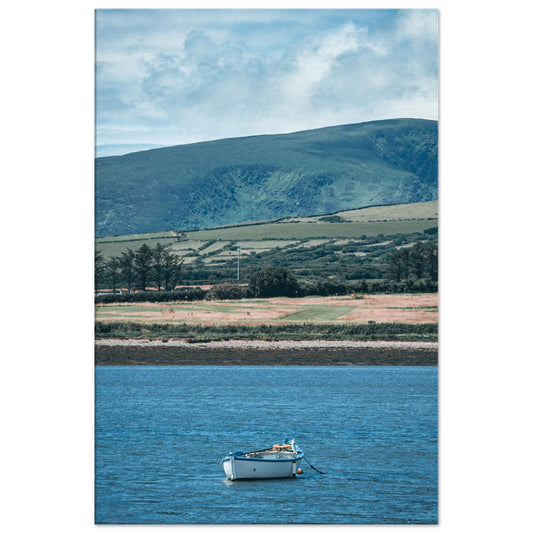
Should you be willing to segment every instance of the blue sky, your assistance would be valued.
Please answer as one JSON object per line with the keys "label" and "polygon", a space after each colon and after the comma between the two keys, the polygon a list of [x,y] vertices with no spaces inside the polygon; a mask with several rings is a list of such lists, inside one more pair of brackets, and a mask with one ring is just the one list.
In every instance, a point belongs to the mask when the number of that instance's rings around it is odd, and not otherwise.
{"label": "blue sky", "polygon": [[99,156],[131,151],[134,144],[137,149],[151,145],[174,145],[230,137],[289,132],[334,125],[400,117],[438,119],[438,11],[432,10],[96,10],[96,140]]}

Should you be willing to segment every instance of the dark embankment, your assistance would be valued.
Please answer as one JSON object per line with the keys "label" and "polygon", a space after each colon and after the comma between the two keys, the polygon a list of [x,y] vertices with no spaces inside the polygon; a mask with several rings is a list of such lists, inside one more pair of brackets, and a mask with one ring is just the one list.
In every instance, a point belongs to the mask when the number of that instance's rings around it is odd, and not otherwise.
{"label": "dark embankment", "polygon": [[152,342],[112,341],[107,343],[97,342],[95,349],[95,365],[108,366],[142,365],[149,366],[182,365],[262,365],[266,366],[279,365],[298,365],[321,366],[332,365],[391,366],[434,366],[438,364],[438,343],[408,342],[301,342],[217,342],[196,344],[183,342]]}

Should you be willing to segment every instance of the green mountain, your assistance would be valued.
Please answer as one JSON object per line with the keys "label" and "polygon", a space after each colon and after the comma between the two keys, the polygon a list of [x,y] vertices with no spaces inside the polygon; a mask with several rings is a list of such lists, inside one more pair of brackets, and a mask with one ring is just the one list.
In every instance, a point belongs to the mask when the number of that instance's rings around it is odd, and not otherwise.
{"label": "green mountain", "polygon": [[331,127],[288,134],[258,136],[228,139],[162,148],[96,159],[96,233],[99,237],[175,229],[188,230],[292,216],[326,213],[369,206],[436,200],[438,193],[438,122],[416,119],[396,119]]}

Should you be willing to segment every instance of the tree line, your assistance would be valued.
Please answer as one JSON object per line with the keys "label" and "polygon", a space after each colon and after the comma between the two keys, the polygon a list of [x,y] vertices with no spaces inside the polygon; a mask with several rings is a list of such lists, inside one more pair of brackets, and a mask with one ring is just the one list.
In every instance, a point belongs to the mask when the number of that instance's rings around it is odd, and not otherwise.
{"label": "tree line", "polygon": [[[327,280],[314,283],[294,284],[292,274],[282,267],[268,267],[259,272],[252,285],[245,286],[230,282],[226,282],[213,285],[209,290],[193,286],[172,291],[148,291],[118,294],[100,294],[95,299],[95,303],[120,303],[151,302],[156,303],[182,301],[206,300],[231,300],[247,298],[265,298],[277,296],[301,297],[308,296],[337,296],[350,295],[355,298],[363,294],[400,294],[417,292],[428,293],[438,292],[438,282],[430,280],[426,278],[418,280],[411,278],[407,281],[398,282],[391,280],[359,280],[355,282],[346,283]],[[281,269],[280,276],[274,284],[263,284],[263,281],[277,275],[271,268]]]}
{"label": "tree line", "polygon": [[100,250],[95,250],[95,286],[97,290],[106,279],[112,287],[114,294],[118,285],[125,284],[129,293],[134,289],[145,291],[150,284],[155,284],[158,290],[173,291],[181,275],[183,261],[176,255],[170,252],[169,248],[158,243],[152,248],[144,243],[136,252],[129,248],[118,256],[113,256],[106,260]]}
{"label": "tree line", "polygon": [[[386,279],[369,281],[363,279],[353,283],[324,279],[314,283],[298,280],[287,268],[276,266],[269,266],[253,271],[246,287],[233,283],[215,284],[210,291],[203,292],[199,288],[195,293],[194,298],[236,299],[234,298],[286,296],[292,297],[310,295],[336,295],[356,293],[388,292],[393,293],[412,292],[436,292],[438,288],[438,246],[434,243],[422,243],[418,242],[413,247],[396,250],[386,257]],[[158,291],[173,291],[182,274],[182,261],[166,247],[158,243],[152,249],[145,243],[135,252],[129,248],[119,256],[104,260],[102,253],[96,250],[95,263],[96,289],[105,281],[107,287],[111,286],[115,295],[118,284],[125,285],[129,294],[133,289],[145,292],[148,285],[155,285]],[[184,293],[183,298],[192,297]]]}
{"label": "tree line", "polygon": [[397,250],[388,256],[386,272],[388,278],[397,282],[407,282],[411,279],[419,280],[425,278],[433,282],[438,282],[438,246],[434,243],[423,243],[417,242],[414,246]]}

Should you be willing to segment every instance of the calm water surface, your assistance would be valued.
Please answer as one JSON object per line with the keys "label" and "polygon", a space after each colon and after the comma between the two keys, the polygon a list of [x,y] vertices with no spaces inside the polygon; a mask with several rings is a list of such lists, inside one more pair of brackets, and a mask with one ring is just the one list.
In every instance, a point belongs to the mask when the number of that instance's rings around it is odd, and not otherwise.
{"label": "calm water surface", "polygon": [[[240,367],[193,366],[189,367],[96,367],[96,523],[164,524],[183,523],[201,524],[306,523],[338,524],[437,523],[438,507],[438,376],[436,367]],[[229,451],[257,449],[270,446],[286,437],[295,438],[311,464],[326,474],[321,476],[303,462],[304,474],[295,479],[230,482],[226,480],[220,461]]]}

